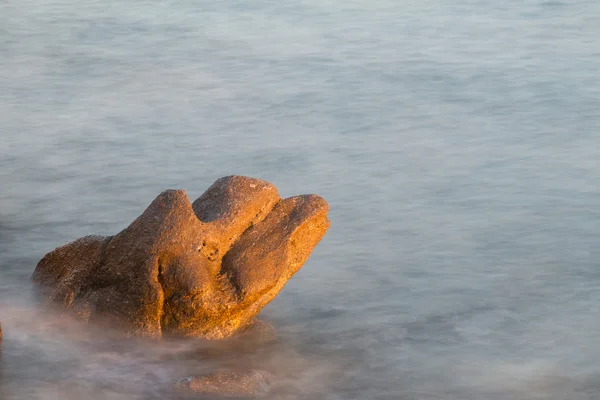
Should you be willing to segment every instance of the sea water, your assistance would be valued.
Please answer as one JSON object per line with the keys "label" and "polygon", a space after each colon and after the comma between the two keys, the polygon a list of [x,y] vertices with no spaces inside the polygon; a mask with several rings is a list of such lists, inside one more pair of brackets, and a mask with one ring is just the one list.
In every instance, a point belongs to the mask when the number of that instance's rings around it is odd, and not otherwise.
{"label": "sea water", "polygon": [[[179,0],[1,0],[0,5],[0,318],[4,331],[0,365],[1,400],[106,400],[169,399],[164,387],[189,374],[221,368],[258,368],[278,373],[276,399],[437,400],[597,400],[600,395],[600,2],[587,0],[392,0],[233,0],[229,1]],[[330,203],[331,228],[303,268],[260,315],[279,331],[277,346],[232,353],[217,361],[193,357],[188,343],[150,346],[97,339],[37,308],[29,279],[39,258],[56,247],[86,234],[114,234],[126,227],[163,189],[182,188],[193,201],[216,179],[234,173],[272,181],[284,196],[317,192]]]}

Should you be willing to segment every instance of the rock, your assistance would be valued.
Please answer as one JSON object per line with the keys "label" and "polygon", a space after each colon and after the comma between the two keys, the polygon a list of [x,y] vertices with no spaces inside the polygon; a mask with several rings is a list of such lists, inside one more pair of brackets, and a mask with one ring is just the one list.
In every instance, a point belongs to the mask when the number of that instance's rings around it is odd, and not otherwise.
{"label": "rock", "polygon": [[327,202],[317,195],[305,195],[281,200],[274,185],[261,180],[239,176],[229,176],[218,180],[199,198],[191,204],[184,190],[168,190],[160,194],[139,217],[117,235],[108,237],[86,236],[50,252],[38,264],[31,279],[38,284],[47,302],[68,310],[82,320],[92,323],[106,323],[122,329],[130,336],[159,337],[166,335],[218,339],[231,336],[251,323],[262,308],[276,296],[285,284],[300,268],[329,227]]}
{"label": "rock", "polygon": [[271,381],[271,377],[269,373],[262,371],[252,371],[247,373],[233,372],[219,372],[212,374],[200,376],[193,376],[182,379],[175,384],[175,390],[181,393],[189,393],[209,395],[216,395],[224,397],[260,397],[266,395],[269,391]]}
{"label": "rock", "polygon": [[241,328],[232,336],[226,339],[217,342],[211,341],[208,347],[204,350],[202,358],[221,358],[230,354],[253,353],[264,351],[266,346],[276,343],[278,337],[276,331],[270,323],[257,319],[246,327]]}
{"label": "rock", "polygon": [[239,333],[235,338],[244,342],[248,342],[252,344],[263,344],[275,342],[277,339],[277,333],[273,326],[267,322],[262,320],[257,320],[248,327],[242,330]]}
{"label": "rock", "polygon": [[2,327],[0,322],[0,343],[2,340],[3,336],[2,331]]}

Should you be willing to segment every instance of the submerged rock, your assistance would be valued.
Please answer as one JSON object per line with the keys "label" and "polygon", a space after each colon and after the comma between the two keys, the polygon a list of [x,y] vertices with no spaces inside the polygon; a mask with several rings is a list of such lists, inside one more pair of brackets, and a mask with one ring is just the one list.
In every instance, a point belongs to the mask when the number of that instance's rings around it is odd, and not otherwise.
{"label": "submerged rock", "polygon": [[237,336],[237,338],[243,341],[247,341],[253,343],[264,344],[273,342],[277,340],[277,333],[272,325],[267,322],[263,320],[256,320],[247,328],[242,330]]}
{"label": "submerged rock", "polygon": [[249,326],[261,309],[275,297],[291,277],[300,269],[329,227],[328,206],[325,200],[313,194],[281,199],[274,185],[261,180],[239,176],[229,176],[218,180],[200,197],[191,204],[184,190],[168,190],[160,194],[136,220],[114,237],[86,236],[48,253],[38,264],[32,277],[49,303],[65,308],[84,321],[108,323],[133,336],[158,337],[165,335],[200,337],[214,339],[229,337]]}
{"label": "submerged rock", "polygon": [[219,372],[211,374],[199,376],[193,376],[182,379],[175,384],[175,390],[181,393],[189,393],[209,395],[217,395],[223,397],[260,397],[268,394],[271,381],[271,377],[269,373],[262,371],[252,371],[250,372]]}

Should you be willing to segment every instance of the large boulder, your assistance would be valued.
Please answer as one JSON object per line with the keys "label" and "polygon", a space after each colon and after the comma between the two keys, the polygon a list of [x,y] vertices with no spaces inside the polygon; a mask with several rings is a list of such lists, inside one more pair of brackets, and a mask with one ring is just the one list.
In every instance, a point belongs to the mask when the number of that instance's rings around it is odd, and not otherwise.
{"label": "large boulder", "polygon": [[106,323],[124,330],[129,336],[159,337],[165,335],[202,337],[212,339],[229,337],[251,324],[260,310],[276,296],[286,283],[301,267],[329,227],[328,206],[325,200],[313,194],[281,199],[275,186],[262,180],[239,176],[229,176],[218,180],[192,204],[183,190],[168,190],[160,194],[136,220],[114,237],[86,236],[48,253],[38,264],[32,277],[47,302],[68,310],[84,321]]}

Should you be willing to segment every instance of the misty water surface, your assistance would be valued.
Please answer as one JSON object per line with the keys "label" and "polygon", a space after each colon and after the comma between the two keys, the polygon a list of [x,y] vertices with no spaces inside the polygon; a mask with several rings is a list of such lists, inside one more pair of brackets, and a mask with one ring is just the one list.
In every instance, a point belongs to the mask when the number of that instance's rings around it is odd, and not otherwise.
{"label": "misty water surface", "polygon": [[[163,390],[176,378],[215,368],[262,368],[277,372],[279,386],[272,399],[473,400],[597,400],[600,396],[600,82],[600,5],[597,1],[381,0],[221,1],[1,0],[0,13],[0,316],[5,334],[0,365],[0,398],[10,400],[126,400],[170,398]],[[274,182],[283,196],[317,192],[330,202],[331,229],[306,264],[262,314],[280,333],[275,346],[233,352],[215,362],[189,344],[173,343],[151,346],[93,337],[37,309],[31,295],[30,276],[38,260],[51,249],[87,234],[114,234],[128,225],[165,188],[183,188],[193,201],[218,177],[231,174],[249,175]]]}

